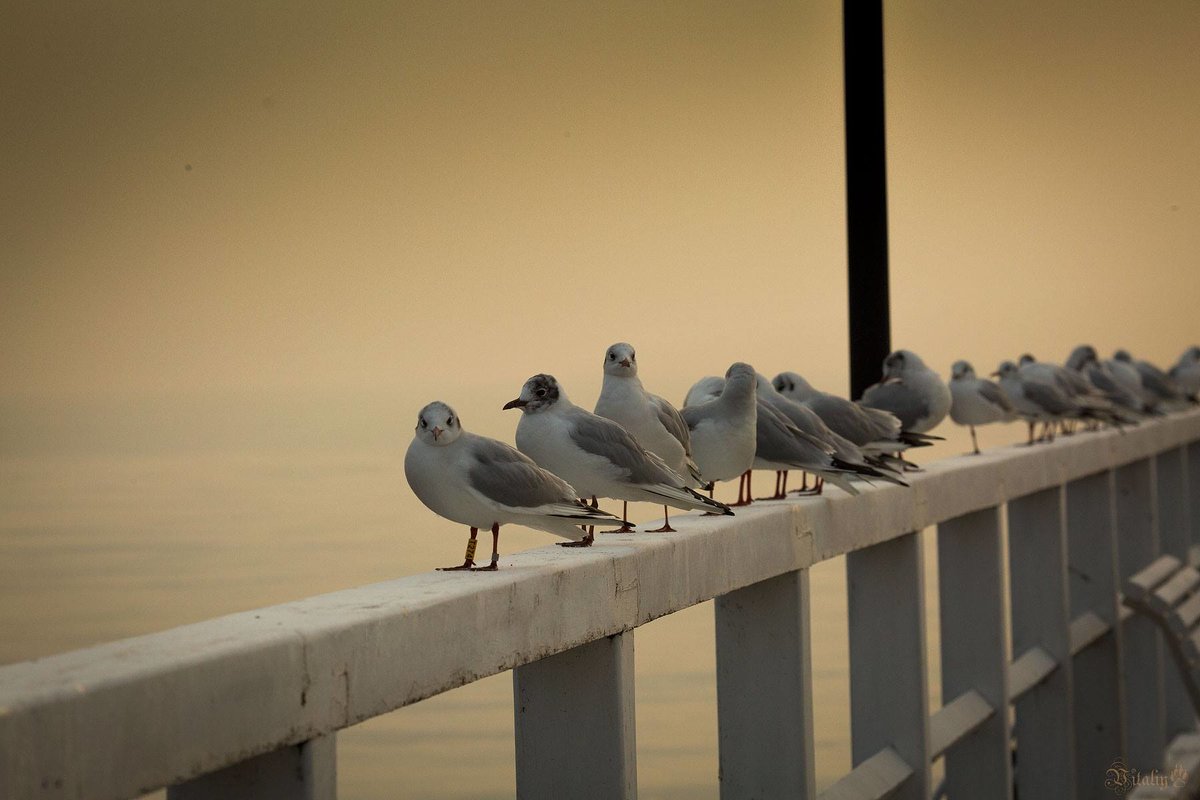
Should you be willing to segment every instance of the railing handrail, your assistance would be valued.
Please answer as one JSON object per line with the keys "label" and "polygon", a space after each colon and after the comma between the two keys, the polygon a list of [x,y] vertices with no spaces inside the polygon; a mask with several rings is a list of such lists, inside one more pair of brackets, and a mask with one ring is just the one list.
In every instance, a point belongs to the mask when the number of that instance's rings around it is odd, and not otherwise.
{"label": "railing handrail", "polygon": [[679,516],[676,535],[607,535],[592,549],[568,551],[549,546],[505,557],[500,572],[488,574],[427,573],[309,598],[32,661],[0,667],[0,796],[130,796],[201,775],[253,756],[314,738],[496,673],[632,628],[723,594],[974,511],[1142,459],[1200,437],[1200,410],[1191,410],[1119,432],[1107,431],[1064,438],[1050,445],[1008,447],[931,463],[922,472],[908,474],[912,487],[873,486],[854,498],[835,491],[824,497],[753,505],[730,517]]}

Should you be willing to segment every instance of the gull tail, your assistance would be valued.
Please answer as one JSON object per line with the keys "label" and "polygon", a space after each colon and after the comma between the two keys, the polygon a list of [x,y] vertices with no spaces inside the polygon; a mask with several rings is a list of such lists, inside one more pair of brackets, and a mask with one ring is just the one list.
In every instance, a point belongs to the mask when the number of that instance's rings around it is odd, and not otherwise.
{"label": "gull tail", "polygon": [[834,467],[839,470],[850,473],[863,478],[874,478],[905,487],[909,484],[889,472],[866,463],[848,462],[835,457],[832,461]]}
{"label": "gull tail", "polygon": [[735,515],[728,505],[707,497],[698,493],[689,487],[673,487],[666,484],[659,484],[652,487],[642,487],[646,493],[660,498],[660,502],[680,509],[713,512],[730,516]]}

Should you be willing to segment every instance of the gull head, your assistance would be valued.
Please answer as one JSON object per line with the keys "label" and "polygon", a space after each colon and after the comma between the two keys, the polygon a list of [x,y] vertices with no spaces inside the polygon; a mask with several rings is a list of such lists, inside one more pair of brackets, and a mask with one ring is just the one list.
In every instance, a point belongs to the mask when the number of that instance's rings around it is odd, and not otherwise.
{"label": "gull head", "polygon": [[890,353],[883,362],[883,379],[900,379],[909,369],[920,369],[925,367],[924,362],[913,351],[902,349]]}
{"label": "gull head", "polygon": [[561,398],[565,398],[565,394],[561,390],[555,378],[547,374],[538,374],[527,380],[523,386],[519,397],[504,404],[503,409],[520,408],[524,414],[538,413],[552,407]]}
{"label": "gull head", "polygon": [[1081,370],[1087,366],[1098,362],[1098,354],[1094,347],[1090,345],[1079,345],[1071,353],[1066,362],[1067,367],[1077,370]]}
{"label": "gull head", "polygon": [[1114,360],[1127,363],[1131,363],[1132,359],[1131,355],[1126,349],[1119,349],[1115,351],[1113,356]]}
{"label": "gull head", "polygon": [[1005,360],[999,365],[997,371],[991,375],[1003,379],[1018,377],[1019,368],[1014,362]]}
{"label": "gull head", "polygon": [[973,366],[966,360],[958,360],[952,365],[951,380],[975,379],[976,375]]}
{"label": "gull head", "polygon": [[754,367],[744,362],[734,362],[727,370],[725,374],[726,381],[735,379],[742,380],[747,380],[753,382],[757,380],[757,374]]}
{"label": "gull head", "polygon": [[606,352],[603,366],[605,374],[620,377],[629,377],[637,375],[636,352],[631,344],[620,342],[610,346]]}
{"label": "gull head", "polygon": [[773,387],[780,393],[801,401],[807,399],[815,393],[814,389],[802,376],[795,372],[787,371],[778,374],[772,381]]}
{"label": "gull head", "polygon": [[415,430],[417,437],[427,444],[435,446],[446,446],[457,440],[462,434],[461,420],[452,408],[443,402],[435,401],[428,404],[419,412],[417,424]]}
{"label": "gull head", "polygon": [[1182,360],[1195,362],[1200,361],[1200,346],[1191,346],[1184,352]]}

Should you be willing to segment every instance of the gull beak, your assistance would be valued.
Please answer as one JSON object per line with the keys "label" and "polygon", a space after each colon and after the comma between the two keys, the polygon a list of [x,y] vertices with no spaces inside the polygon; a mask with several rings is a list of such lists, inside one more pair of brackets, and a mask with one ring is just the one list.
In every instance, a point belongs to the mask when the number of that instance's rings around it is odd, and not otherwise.
{"label": "gull beak", "polygon": [[508,410],[514,408],[523,408],[528,405],[527,401],[518,398],[508,402],[503,406],[503,410]]}
{"label": "gull beak", "polygon": [[623,359],[617,363],[621,366],[627,368],[631,367],[631,363],[629,359]]}
{"label": "gull beak", "polygon": [[439,439],[440,435],[444,432],[442,428],[436,426],[431,430],[433,437],[434,435],[435,443]]}
{"label": "gull beak", "polygon": [[997,378],[1001,376],[999,371],[994,371],[996,372],[990,373],[989,377]]}

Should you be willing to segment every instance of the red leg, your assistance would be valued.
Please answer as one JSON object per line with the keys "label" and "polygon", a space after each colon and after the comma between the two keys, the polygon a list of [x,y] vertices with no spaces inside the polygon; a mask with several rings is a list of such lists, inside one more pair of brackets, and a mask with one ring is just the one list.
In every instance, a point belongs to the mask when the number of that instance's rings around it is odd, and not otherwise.
{"label": "red leg", "polygon": [[657,533],[676,532],[669,524],[669,514],[668,507],[664,504],[664,523],[661,528],[648,531],[649,532]]}
{"label": "red leg", "polygon": [[499,523],[494,523],[491,530],[493,538],[493,550],[489,565],[484,567],[475,567],[471,571],[497,571],[499,555],[498,553]]}

